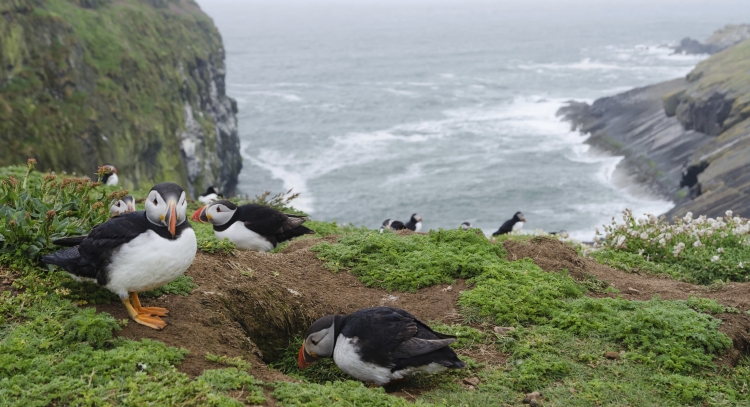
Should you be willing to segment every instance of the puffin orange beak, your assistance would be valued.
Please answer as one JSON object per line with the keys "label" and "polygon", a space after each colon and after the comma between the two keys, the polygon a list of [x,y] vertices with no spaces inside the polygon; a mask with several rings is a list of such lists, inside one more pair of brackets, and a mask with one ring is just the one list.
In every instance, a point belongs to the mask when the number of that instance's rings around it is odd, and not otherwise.
{"label": "puffin orange beak", "polygon": [[202,223],[205,222],[201,219],[203,214],[207,207],[207,205],[200,208],[192,215],[191,220],[197,222]]}
{"label": "puffin orange beak", "polygon": [[128,205],[128,212],[134,212],[136,211],[135,204],[129,202]]}
{"label": "puffin orange beak", "polygon": [[[300,349],[298,357],[298,365],[300,370],[303,370],[315,363],[317,358],[314,358],[308,354],[307,353],[304,348],[304,344],[303,344]],[[309,356],[313,360],[310,362],[307,361],[308,357]]]}
{"label": "puffin orange beak", "polygon": [[166,222],[173,239],[176,233],[176,215],[175,202],[171,201],[167,204],[169,205],[168,210]]}

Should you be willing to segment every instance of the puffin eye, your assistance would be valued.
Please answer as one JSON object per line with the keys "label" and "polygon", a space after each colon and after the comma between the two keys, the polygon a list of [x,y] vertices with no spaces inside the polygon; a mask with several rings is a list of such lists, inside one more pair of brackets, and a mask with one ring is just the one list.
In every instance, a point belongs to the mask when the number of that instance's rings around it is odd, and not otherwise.
{"label": "puffin eye", "polygon": [[217,207],[217,212],[221,212],[221,211],[220,207]]}
{"label": "puffin eye", "polygon": [[320,341],[316,341],[312,339],[311,338],[311,342],[313,345],[317,345],[319,342]]}
{"label": "puffin eye", "polygon": [[154,205],[158,205],[158,202],[156,198],[154,198],[153,203]]}

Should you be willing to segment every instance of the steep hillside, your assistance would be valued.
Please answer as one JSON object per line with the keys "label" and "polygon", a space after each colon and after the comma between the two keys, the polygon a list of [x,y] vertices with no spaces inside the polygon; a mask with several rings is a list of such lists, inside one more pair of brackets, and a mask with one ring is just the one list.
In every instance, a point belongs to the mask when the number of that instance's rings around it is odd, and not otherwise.
{"label": "steep hillside", "polygon": [[123,187],[142,188],[159,181],[175,181],[187,186],[192,194],[212,183],[228,193],[233,193],[241,166],[235,102],[225,95],[224,53],[219,32],[193,0],[4,0],[0,5],[0,76],[0,159],[0,165],[19,164],[34,156],[43,170],[66,171],[93,176],[98,165],[113,164],[118,168]]}
{"label": "steep hillside", "polygon": [[591,105],[573,102],[558,112],[576,128],[591,135],[587,143],[625,157],[623,164],[643,182],[652,186],[655,191],[676,202],[676,207],[668,213],[669,218],[689,212],[711,216],[721,216],[729,208],[744,215],[750,214],[750,197],[747,192],[750,185],[750,41],[745,41],[702,62],[685,78],[633,90],[616,96],[599,99]]}

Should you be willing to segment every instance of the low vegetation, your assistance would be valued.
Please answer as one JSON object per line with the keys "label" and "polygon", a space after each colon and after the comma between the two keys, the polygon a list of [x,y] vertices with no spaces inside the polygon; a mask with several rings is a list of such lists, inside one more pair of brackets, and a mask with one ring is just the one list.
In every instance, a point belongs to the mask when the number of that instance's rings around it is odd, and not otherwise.
{"label": "low vegetation", "polygon": [[[328,358],[301,372],[297,367],[297,354],[302,340],[298,332],[272,366],[300,381],[262,383],[248,373],[252,366],[240,358],[209,354],[204,358],[227,367],[191,378],[177,370],[188,351],[146,339],[135,341],[117,337],[116,332],[130,322],[97,312],[90,305],[117,300],[111,293],[93,284],[80,284],[39,264],[38,255],[55,249],[51,239],[80,234],[107,217],[108,203],[120,194],[89,180],[63,180],[33,172],[33,161],[26,167],[3,168],[0,174],[0,210],[15,214],[1,220],[0,278],[13,283],[0,293],[0,405],[224,405],[263,404],[270,395],[281,406],[488,406],[520,404],[525,392],[541,391],[543,404],[579,406],[613,405],[676,406],[688,405],[735,406],[750,404],[750,364],[745,358],[735,367],[720,366],[715,359],[733,345],[721,331],[718,316],[741,311],[695,295],[683,301],[668,300],[628,301],[599,281],[576,280],[564,270],[546,272],[527,259],[509,261],[502,245],[474,231],[444,230],[418,234],[373,231],[314,220],[306,223],[321,236],[335,235],[312,248],[332,272],[349,271],[369,286],[395,291],[412,291],[465,278],[469,287],[461,294],[458,305],[464,321],[450,324],[430,322],[434,329],[458,337],[453,345],[468,367],[434,376],[418,376],[408,381],[411,401],[387,393],[400,388],[372,389],[351,380]],[[673,226],[654,219],[608,227],[600,250],[591,255],[600,261],[633,271],[661,273],[688,280],[744,279],[732,264],[744,262],[748,253],[744,219],[703,220],[689,218]],[[233,244],[215,239],[210,225],[194,224],[201,250],[218,255],[232,255]],[[188,295],[197,287],[187,275],[143,296]],[[282,203],[281,209],[288,213],[290,200],[265,196],[255,200]],[[469,388],[462,380],[473,375],[480,383]],[[496,355],[481,362],[473,357],[487,352]],[[605,291],[616,298],[600,298]],[[700,238],[701,245],[686,246]],[[682,241],[686,248],[674,250]],[[140,198],[146,191],[132,193]]]}

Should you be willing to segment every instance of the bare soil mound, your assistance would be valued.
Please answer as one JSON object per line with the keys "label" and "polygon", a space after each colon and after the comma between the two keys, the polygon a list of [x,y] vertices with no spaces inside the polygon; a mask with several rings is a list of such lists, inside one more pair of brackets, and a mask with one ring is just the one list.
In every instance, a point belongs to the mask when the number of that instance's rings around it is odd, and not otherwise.
{"label": "bare soil mound", "polygon": [[[743,354],[750,352],[750,316],[746,312],[750,307],[750,283],[730,283],[718,288],[710,288],[678,281],[668,277],[624,272],[599,263],[591,259],[579,257],[575,249],[556,239],[542,237],[538,237],[526,242],[506,240],[503,244],[510,260],[529,258],[542,269],[549,272],[554,272],[566,269],[574,279],[582,281],[593,276],[619,290],[622,297],[631,300],[649,300],[657,295],[664,300],[684,300],[691,296],[714,299],[722,305],[740,309],[740,314],[727,313],[714,316],[724,321],[719,329],[733,339],[734,348],[721,358],[722,362],[733,365],[738,361]],[[617,297],[616,293],[590,293],[593,297]]]}

